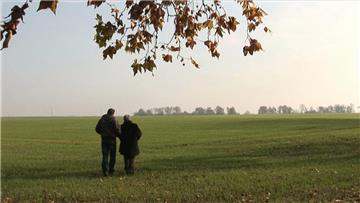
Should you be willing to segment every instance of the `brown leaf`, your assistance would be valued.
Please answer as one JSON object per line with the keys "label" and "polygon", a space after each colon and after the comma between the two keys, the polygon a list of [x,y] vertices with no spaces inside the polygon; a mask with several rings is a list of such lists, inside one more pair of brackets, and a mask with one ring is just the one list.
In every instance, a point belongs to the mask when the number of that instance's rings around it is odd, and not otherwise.
{"label": "brown leaf", "polygon": [[94,8],[96,8],[100,6],[101,4],[105,2],[105,0],[88,0],[87,5],[88,6],[94,5]]}
{"label": "brown leaf", "polygon": [[220,26],[216,28],[216,30],[215,34],[220,35],[218,36],[223,37],[223,31],[221,27]]}
{"label": "brown leaf", "polygon": [[199,68],[199,66],[197,62],[191,57],[190,60],[191,58],[191,63],[197,68]]}
{"label": "brown leaf", "polygon": [[250,48],[248,46],[244,46],[243,48],[243,52],[244,56],[247,56],[248,52],[248,48]]}
{"label": "brown leaf", "polygon": [[132,0],[127,0],[126,3],[126,7],[128,8],[135,2]]}
{"label": "brown leaf", "polygon": [[121,27],[120,29],[119,27],[118,33],[120,34],[124,34],[125,32],[125,27]]}
{"label": "brown leaf", "polygon": [[271,33],[271,31],[268,27],[264,27],[264,31],[267,32]]}
{"label": "brown leaf", "polygon": [[187,39],[186,45],[185,43],[186,47],[190,47],[192,50],[194,46],[195,46],[196,42],[195,40],[189,37]]}
{"label": "brown leaf", "polygon": [[262,46],[261,45],[256,39],[252,39],[250,40],[250,44],[249,51],[252,56],[252,52],[262,50]]}
{"label": "brown leaf", "polygon": [[166,54],[163,54],[163,60],[166,62],[171,62],[172,64],[172,55],[168,54],[164,55]]}
{"label": "brown leaf", "polygon": [[136,59],[135,59],[132,65],[131,66],[133,70],[134,74],[134,76],[140,71],[141,73],[142,64],[138,63]]}
{"label": "brown leaf", "polygon": [[116,40],[115,45],[116,50],[121,49],[123,46],[123,42],[122,44],[121,40]]}
{"label": "brown leaf", "polygon": [[146,59],[145,60],[143,66],[143,67],[145,71],[148,70],[151,72],[152,72],[155,67],[156,69],[156,65],[154,61],[155,60],[153,60],[149,57]]}
{"label": "brown leaf", "polygon": [[216,49],[211,53],[212,57],[216,57],[219,58],[220,54]]}
{"label": "brown leaf", "polygon": [[253,55],[254,50],[252,46],[251,45],[248,49],[248,50],[251,56],[252,55]]}
{"label": "brown leaf", "polygon": [[12,32],[12,30],[9,30],[5,36],[5,41],[4,39],[3,45],[1,49],[2,51],[4,48],[8,48],[9,43],[13,35]]}
{"label": "brown leaf", "polygon": [[110,46],[104,50],[103,51],[103,59],[104,61],[107,57],[108,55],[112,60],[113,56],[114,55],[115,55],[117,51],[117,49],[115,47],[111,46]]}
{"label": "brown leaf", "polygon": [[254,23],[250,23],[249,25],[248,23],[248,28],[249,32],[253,32],[251,31],[255,30],[256,26]]}
{"label": "brown leaf", "polygon": [[143,8],[138,4],[134,4],[131,8],[129,12],[130,16],[130,19],[136,20],[140,19],[141,15],[143,12]]}
{"label": "brown leaf", "polygon": [[258,42],[256,42],[254,46],[255,46],[255,49],[256,51],[263,50],[261,44]]}
{"label": "brown leaf", "polygon": [[3,37],[3,36],[5,32],[3,29],[1,32],[0,30],[0,41],[2,41]]}
{"label": "brown leaf", "polygon": [[168,48],[170,51],[176,52],[180,51],[180,47],[176,47],[172,46]]}
{"label": "brown leaf", "polygon": [[11,12],[7,17],[11,16],[11,21],[16,21],[20,18],[23,23],[23,17],[25,14],[25,9],[29,7],[28,3],[26,3],[21,7],[20,7],[16,5],[11,9]]}
{"label": "brown leaf", "polygon": [[210,47],[212,43],[210,40],[208,40],[203,43],[210,49]]}
{"label": "brown leaf", "polygon": [[228,25],[229,29],[233,31],[234,33],[236,30],[236,28],[239,23],[236,19],[235,17],[229,17]]}

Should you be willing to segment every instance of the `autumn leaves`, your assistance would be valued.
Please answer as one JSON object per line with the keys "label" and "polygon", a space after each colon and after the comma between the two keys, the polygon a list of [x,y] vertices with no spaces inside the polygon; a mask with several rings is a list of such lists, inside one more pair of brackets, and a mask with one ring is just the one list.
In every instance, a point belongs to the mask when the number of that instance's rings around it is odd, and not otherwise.
{"label": "autumn leaves", "polygon": [[58,0],[41,0],[38,8],[37,11],[44,9],[49,9],[55,14],[56,14],[57,4],[58,4]]}
{"label": "autumn leaves", "polygon": [[20,19],[23,23],[23,18],[25,14],[25,8],[26,10],[29,6],[28,3],[24,3],[21,7],[17,5],[16,5],[11,9],[11,13],[4,19],[9,19],[7,20],[2,22],[1,25],[0,41],[3,41],[3,45],[1,49],[2,51],[4,48],[8,48],[10,40],[12,39],[13,35],[15,35],[17,32],[17,27],[20,22]]}
{"label": "autumn leaves", "polygon": [[[112,58],[121,49],[128,53],[140,55],[131,66],[135,75],[140,72],[150,71],[151,73],[156,67],[156,61],[159,58],[166,62],[171,63],[177,59],[183,66],[188,61],[198,69],[199,65],[196,61],[193,56],[183,56],[184,50],[192,50],[197,46],[201,45],[206,47],[212,57],[220,58],[220,53],[218,49],[218,45],[225,33],[231,34],[236,31],[239,23],[236,17],[228,15],[220,0],[216,0],[210,2],[191,0],[133,0],[119,1],[117,5],[100,0],[88,0],[87,5],[96,8],[104,4],[110,7],[111,13],[111,21],[104,21],[101,15],[97,14],[96,18],[95,33],[94,39],[103,53],[103,58]],[[247,40],[249,44],[243,47],[244,56],[262,50],[261,44],[255,39],[251,38],[250,33],[263,24],[262,19],[266,13],[251,0],[236,0],[241,6],[247,22]],[[29,6],[26,2],[22,7],[14,6],[10,13],[11,19],[3,23],[1,33],[1,41],[5,37],[3,44],[3,48],[7,48],[12,35],[16,33],[16,29],[18,24],[25,14],[24,10]],[[44,9],[50,9],[55,15],[58,2],[58,0],[41,0],[39,4],[38,11]],[[266,26],[264,28],[265,33],[270,31]],[[163,29],[166,26],[170,28]],[[161,58],[156,56],[160,54]]]}
{"label": "autumn leaves", "polygon": [[[97,20],[95,40],[98,44],[100,48],[104,47],[103,53],[104,59],[108,57],[112,58],[115,53],[120,49],[124,48],[125,52],[137,54],[143,54],[143,56],[134,60],[131,66],[135,75],[140,72],[153,71],[156,67],[157,56],[160,54],[162,60],[168,63],[171,63],[177,60],[183,65],[188,61],[197,68],[200,67],[193,56],[183,56],[184,50],[188,49],[192,50],[197,46],[201,45],[206,47],[212,57],[220,58],[220,53],[218,49],[218,45],[226,32],[229,34],[236,31],[239,24],[238,20],[233,16],[229,16],[219,0],[208,3],[198,1],[176,0],[151,1],[147,0],[139,0],[139,1],[127,0],[122,9],[117,9],[112,5],[110,5],[113,13],[114,21],[107,23]],[[243,46],[244,55],[251,54],[262,49],[261,44],[255,39],[251,38],[249,33],[253,31],[262,24],[262,17],[267,14],[250,0],[238,0],[243,9],[243,14],[246,18],[248,25],[247,32],[249,45]],[[167,33],[170,39],[166,40],[160,33],[169,31],[173,33]],[[96,7],[100,5],[91,3]],[[170,28],[163,29],[165,26]]]}
{"label": "autumn leaves", "polygon": [[[13,6],[9,15],[5,17],[5,20],[1,22],[0,42],[1,41],[3,41],[3,44],[1,50],[8,48],[10,41],[12,38],[17,32],[17,27],[20,22],[24,22],[23,19],[25,14],[25,10],[29,7],[28,1],[26,1],[21,7],[17,5]],[[41,0],[38,7],[37,11],[44,9],[50,9],[56,15],[56,11],[58,0]]]}

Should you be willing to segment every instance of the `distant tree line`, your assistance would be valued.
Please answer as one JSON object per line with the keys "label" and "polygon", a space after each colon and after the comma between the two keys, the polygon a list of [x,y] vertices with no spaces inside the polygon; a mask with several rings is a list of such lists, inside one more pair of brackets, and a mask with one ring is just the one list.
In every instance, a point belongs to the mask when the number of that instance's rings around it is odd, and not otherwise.
{"label": "distant tree line", "polygon": [[[166,106],[168,107],[163,107],[147,109],[140,108],[134,115],[142,116],[161,115],[240,115],[234,107],[228,107],[224,108],[220,106],[216,106],[215,108],[207,107],[208,108],[200,107],[196,107],[193,112],[182,111],[181,107],[177,106]],[[260,106],[257,113],[260,114],[294,114],[299,113],[303,114],[326,113],[351,113],[355,112],[354,105],[350,104],[351,105],[341,105],[339,104],[327,106],[319,106],[315,108],[313,107],[307,107],[303,104],[300,104],[299,109],[295,109],[289,106],[285,105],[281,105],[277,107],[271,106]],[[244,115],[252,114],[249,111],[245,111]]]}
{"label": "distant tree line", "polygon": [[138,115],[142,116],[147,115],[179,115],[184,113],[179,106],[174,106],[176,107],[167,107],[153,108],[145,110],[141,108],[136,112],[135,111],[134,115]]}
{"label": "distant tree line", "polygon": [[147,110],[140,108],[136,113],[135,111],[134,115],[142,116],[161,115],[223,115],[227,114],[230,115],[234,115],[238,114],[235,108],[236,107],[228,107],[225,109],[217,105],[214,109],[210,107],[205,108],[203,107],[198,107],[192,112],[182,111],[181,107],[177,106],[169,106],[167,107],[154,108],[148,109]]}
{"label": "distant tree line", "polygon": [[296,110],[289,106],[285,105],[281,105],[276,108],[277,107],[265,106],[260,106],[258,110],[258,114],[287,114],[300,113],[305,114],[324,113],[351,113],[355,112],[354,106],[353,104],[347,105],[343,105],[337,104],[333,106],[332,105],[325,107],[327,106],[319,106],[315,108],[313,107],[307,107],[303,104],[299,105],[299,110]]}
{"label": "distant tree line", "polygon": [[269,106],[270,107],[264,106],[260,106],[258,112],[258,114],[290,114],[295,112],[292,107],[285,105],[280,105],[280,106],[276,108],[277,107],[273,107]]}

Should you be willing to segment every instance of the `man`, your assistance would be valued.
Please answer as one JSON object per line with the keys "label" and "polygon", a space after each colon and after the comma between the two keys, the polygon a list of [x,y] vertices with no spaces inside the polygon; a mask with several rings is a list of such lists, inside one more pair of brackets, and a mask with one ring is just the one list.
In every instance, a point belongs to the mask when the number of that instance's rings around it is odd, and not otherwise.
{"label": "man", "polygon": [[[99,121],[98,122],[95,129],[97,133],[101,135],[102,160],[102,169],[104,176],[112,175],[114,173],[114,169],[116,158],[116,137],[120,137],[120,132],[118,127],[116,121],[114,114],[115,114],[115,110],[111,108],[107,111],[107,114],[103,115]],[[110,160],[109,162],[109,158],[110,156]]]}
{"label": "man", "polygon": [[126,115],[123,117],[124,121],[122,125],[121,124],[121,129],[120,140],[121,140],[119,153],[120,152],[124,157],[124,163],[125,167],[124,167],[126,174],[130,175],[134,174],[134,165],[135,157],[140,153],[138,145],[138,141],[140,138],[142,134],[140,129],[139,129],[138,125],[132,122],[129,115]]}

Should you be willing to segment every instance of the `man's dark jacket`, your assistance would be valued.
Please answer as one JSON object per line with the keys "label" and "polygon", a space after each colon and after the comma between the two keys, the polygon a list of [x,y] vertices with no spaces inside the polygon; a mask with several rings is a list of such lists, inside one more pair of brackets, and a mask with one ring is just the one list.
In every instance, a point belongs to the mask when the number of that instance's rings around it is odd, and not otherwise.
{"label": "man's dark jacket", "polygon": [[120,141],[121,139],[120,148],[119,152],[125,156],[132,157],[134,157],[140,153],[138,145],[138,141],[142,135],[141,131],[138,126],[134,123],[130,121],[125,121],[121,126],[121,128]]}
{"label": "man's dark jacket", "polygon": [[115,117],[107,114],[104,114],[98,122],[95,129],[98,134],[100,134],[103,142],[111,142],[116,143],[116,137],[118,137],[120,136],[120,132],[116,122]]}

